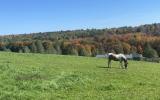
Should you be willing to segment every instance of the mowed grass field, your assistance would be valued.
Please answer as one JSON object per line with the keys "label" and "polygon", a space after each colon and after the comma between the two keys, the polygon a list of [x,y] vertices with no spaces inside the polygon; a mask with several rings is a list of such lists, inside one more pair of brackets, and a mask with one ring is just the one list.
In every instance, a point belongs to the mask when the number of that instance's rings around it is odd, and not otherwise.
{"label": "mowed grass field", "polygon": [[20,100],[63,100],[61,99],[68,100],[153,100],[160,99],[160,64],[156,63],[136,61],[129,61],[129,66],[127,70],[119,68],[119,62],[112,62],[112,69],[106,68],[107,64],[106,65],[107,59],[104,59],[88,57],[64,56],[60,55],[38,54],[28,54],[8,53],[0,52],[0,100],[15,100],[13,99]]}

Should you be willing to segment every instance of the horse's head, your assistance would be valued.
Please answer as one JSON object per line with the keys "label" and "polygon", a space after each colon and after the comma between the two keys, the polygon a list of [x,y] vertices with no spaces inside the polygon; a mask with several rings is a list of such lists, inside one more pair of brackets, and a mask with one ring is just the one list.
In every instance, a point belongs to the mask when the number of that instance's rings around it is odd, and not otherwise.
{"label": "horse's head", "polygon": [[124,62],[125,69],[126,68],[128,67],[128,63],[127,58]]}

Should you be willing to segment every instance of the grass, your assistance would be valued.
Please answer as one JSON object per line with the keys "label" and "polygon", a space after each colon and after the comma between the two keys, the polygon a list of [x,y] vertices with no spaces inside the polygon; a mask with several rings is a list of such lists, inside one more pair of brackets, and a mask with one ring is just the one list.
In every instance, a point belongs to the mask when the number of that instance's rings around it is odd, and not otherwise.
{"label": "grass", "polygon": [[113,62],[111,69],[105,68],[107,60],[105,59],[87,57],[65,56],[59,55],[27,54],[7,53],[1,52],[0,55],[0,99],[7,100],[39,100],[90,100],[145,100],[160,99],[160,64],[156,63],[136,61],[129,61],[129,66],[127,70],[119,68],[118,62]]}

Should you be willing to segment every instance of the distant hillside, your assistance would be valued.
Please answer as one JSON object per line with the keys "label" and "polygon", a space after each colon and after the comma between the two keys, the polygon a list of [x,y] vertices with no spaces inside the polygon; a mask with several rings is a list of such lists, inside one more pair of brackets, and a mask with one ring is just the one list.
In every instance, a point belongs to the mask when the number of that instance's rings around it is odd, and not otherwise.
{"label": "distant hillside", "polygon": [[151,24],[143,25],[135,27],[125,27],[105,29],[101,29],[73,30],[64,31],[50,32],[36,33],[26,34],[12,35],[0,36],[0,50],[3,51],[21,52],[28,53],[32,52],[33,53],[41,53],[60,54],[64,54],[84,56],[94,56],[98,53],[99,54],[103,54],[107,52],[124,53],[126,54],[134,52],[143,54],[144,56],[153,55],[150,57],[155,57],[160,56],[160,53],[157,51],[160,51],[160,45],[159,47],[160,39],[160,24],[158,23],[154,23],[156,24]]}

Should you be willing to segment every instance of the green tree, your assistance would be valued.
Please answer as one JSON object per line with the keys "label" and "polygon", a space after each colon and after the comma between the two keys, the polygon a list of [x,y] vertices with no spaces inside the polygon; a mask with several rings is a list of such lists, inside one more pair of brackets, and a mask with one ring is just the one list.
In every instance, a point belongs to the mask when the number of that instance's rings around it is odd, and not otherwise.
{"label": "green tree", "polygon": [[28,46],[24,46],[23,49],[23,53],[30,53],[30,48],[29,50]]}
{"label": "green tree", "polygon": [[37,52],[37,48],[35,44],[35,42],[32,42],[31,46],[30,44],[30,49],[32,53],[36,53]]}
{"label": "green tree", "polygon": [[151,47],[149,43],[147,43],[144,50],[144,55],[143,53],[144,56],[149,58],[158,57],[158,55],[156,51],[157,50],[155,50]]}
{"label": "green tree", "polygon": [[53,45],[53,46],[55,49],[57,54],[62,54],[61,44],[63,44],[58,41],[56,41]]}
{"label": "green tree", "polygon": [[44,48],[41,41],[39,40],[38,39],[35,43],[35,44],[37,48],[37,53],[44,53]]}

